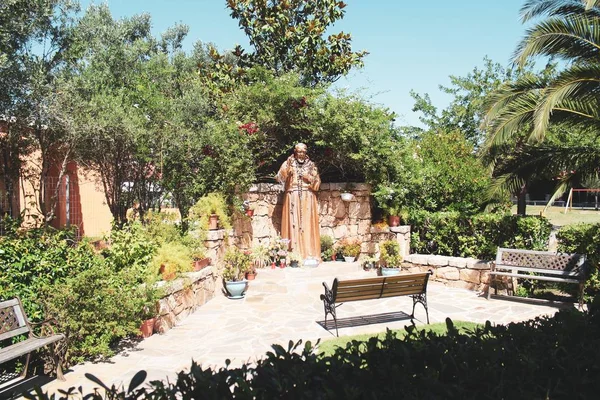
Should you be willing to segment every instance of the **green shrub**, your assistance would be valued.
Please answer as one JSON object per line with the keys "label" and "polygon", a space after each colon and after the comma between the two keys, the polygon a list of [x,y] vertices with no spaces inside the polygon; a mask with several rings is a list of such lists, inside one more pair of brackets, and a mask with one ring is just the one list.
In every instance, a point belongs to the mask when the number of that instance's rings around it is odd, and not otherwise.
{"label": "green shrub", "polygon": [[88,269],[55,285],[44,287],[42,299],[50,315],[55,317],[58,324],[57,329],[66,335],[67,347],[66,361],[70,365],[101,356],[107,357],[113,354],[111,347],[119,339],[138,332],[144,309],[152,306],[159,294],[150,292],[149,286],[137,283],[138,277],[132,274],[131,270],[114,271],[110,265],[98,257]]}
{"label": "green shrub", "polygon": [[[600,366],[597,361],[600,357],[600,317],[596,315],[567,310],[550,317],[540,317],[530,321],[496,326],[489,324],[466,333],[461,332],[447,318],[447,333],[442,334],[408,327],[406,338],[398,339],[390,330],[384,339],[374,337],[366,341],[352,341],[329,356],[317,356],[311,343],[289,342],[287,348],[277,345],[261,359],[251,365],[245,364],[238,368],[227,367],[216,370],[193,363],[189,370],[180,372],[175,380],[150,382],[149,386],[137,389],[145,377],[143,372],[134,377],[133,391],[127,398],[122,388],[109,389],[111,398],[152,399],[315,399],[384,399],[596,399],[600,389]],[[40,399],[49,398],[41,394]]]}
{"label": "green shrub", "polygon": [[522,216],[493,213],[478,214],[473,216],[461,214],[457,212],[445,212],[431,213],[424,211],[419,211],[410,213],[409,220],[411,227],[411,249],[412,253],[433,254],[464,257],[474,257],[482,259],[494,259],[498,247],[517,248],[533,250],[546,250],[549,236],[551,229],[551,225],[546,218],[537,216]]}
{"label": "green shrub", "polygon": [[156,254],[153,258],[151,264],[151,272],[157,274],[161,266],[164,266],[165,271],[177,274],[180,273],[192,271],[192,264],[193,260],[192,255],[192,249],[179,242],[164,242],[158,249]]}
{"label": "green shrub", "polygon": [[52,286],[91,267],[94,263],[95,255],[91,246],[86,241],[78,244],[73,240],[72,232],[49,228],[45,229],[15,230],[6,232],[5,236],[0,237],[0,300],[8,299],[17,296],[21,298],[26,312],[32,322],[38,322],[44,319],[44,315],[39,295],[40,291],[44,288]]}
{"label": "green shrub", "polygon": [[138,283],[144,283],[148,275],[148,267],[150,264],[157,247],[139,222],[134,222],[118,229],[114,226],[108,239],[110,246],[102,252],[111,270],[118,272],[126,269],[136,271],[136,279]]}
{"label": "green shrub", "polygon": [[600,260],[600,224],[576,224],[562,227],[557,234],[558,246],[558,250],[562,252],[586,254],[587,256],[589,271],[588,279],[586,283],[585,293],[586,297],[593,296],[600,292],[600,278],[598,270],[598,264]]}

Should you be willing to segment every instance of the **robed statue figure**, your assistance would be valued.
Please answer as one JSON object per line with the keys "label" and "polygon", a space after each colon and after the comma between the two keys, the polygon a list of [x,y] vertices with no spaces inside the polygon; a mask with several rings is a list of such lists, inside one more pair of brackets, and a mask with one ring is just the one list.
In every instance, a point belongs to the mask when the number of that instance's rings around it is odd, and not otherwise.
{"label": "robed statue figure", "polygon": [[294,149],[294,153],[281,166],[276,179],[284,185],[284,197],[282,214],[281,237],[289,240],[291,250],[300,254],[303,259],[311,258],[320,259],[320,231],[318,202],[316,193],[319,189],[321,182],[316,165],[310,160],[307,154],[307,146],[303,143],[298,143]]}

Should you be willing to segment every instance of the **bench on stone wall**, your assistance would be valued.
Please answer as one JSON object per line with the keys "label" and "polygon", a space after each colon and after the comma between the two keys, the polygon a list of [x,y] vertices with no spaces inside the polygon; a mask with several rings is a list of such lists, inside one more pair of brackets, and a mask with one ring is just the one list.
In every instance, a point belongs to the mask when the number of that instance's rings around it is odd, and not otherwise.
{"label": "bench on stone wall", "polygon": [[425,273],[420,273],[348,280],[342,280],[334,279],[331,290],[326,283],[322,282],[326,292],[319,297],[323,300],[325,313],[325,327],[327,330],[327,317],[330,313],[334,320],[336,331],[336,335],[339,336],[337,322],[336,309],[345,302],[367,300],[401,296],[411,296],[413,300],[413,309],[410,318],[414,320],[414,312],[416,304],[419,303],[423,305],[425,309],[427,317],[427,324],[429,321],[426,290],[429,277],[434,272],[430,271]]}
{"label": "bench on stone wall", "polygon": [[[582,254],[572,254],[541,251],[502,248],[498,248],[495,262],[491,266],[487,298],[490,299],[492,285],[498,276],[566,283],[575,283],[579,285],[579,301],[580,307],[583,303],[583,293],[585,281],[587,277],[587,271],[586,256]],[[497,286],[495,286],[495,294],[497,294]]]}

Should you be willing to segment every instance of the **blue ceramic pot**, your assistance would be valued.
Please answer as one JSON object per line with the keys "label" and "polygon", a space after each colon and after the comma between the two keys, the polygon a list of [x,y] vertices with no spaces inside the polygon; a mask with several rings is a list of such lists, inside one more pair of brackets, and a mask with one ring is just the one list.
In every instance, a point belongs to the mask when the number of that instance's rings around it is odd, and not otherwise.
{"label": "blue ceramic pot", "polygon": [[382,267],[381,270],[381,275],[384,276],[389,276],[398,275],[400,272],[400,268],[392,268]]}
{"label": "blue ceramic pot", "polygon": [[245,297],[245,292],[247,288],[247,282],[245,279],[241,281],[225,281],[225,288],[229,294],[229,298],[234,299],[239,299]]}

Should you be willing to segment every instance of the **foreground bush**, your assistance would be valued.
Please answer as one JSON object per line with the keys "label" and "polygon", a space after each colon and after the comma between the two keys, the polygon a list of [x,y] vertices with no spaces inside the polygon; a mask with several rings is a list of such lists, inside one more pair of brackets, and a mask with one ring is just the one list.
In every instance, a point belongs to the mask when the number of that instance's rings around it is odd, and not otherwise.
{"label": "foreground bush", "polygon": [[[525,322],[493,327],[489,323],[467,334],[459,333],[448,318],[448,333],[442,335],[408,328],[409,334],[403,339],[396,338],[390,331],[383,340],[375,337],[366,342],[351,341],[345,348],[338,348],[332,356],[318,357],[309,341],[302,349],[299,342],[285,349],[278,345],[254,366],[244,365],[239,368],[204,369],[194,363],[188,371],[179,373],[176,382],[153,381],[146,387],[139,388],[145,373],[139,373],[132,381],[129,393],[117,388],[107,388],[106,398],[135,399],[360,399],[398,398],[419,399],[596,399],[600,389],[600,365],[597,361],[600,356],[600,317],[596,315],[569,310],[560,312],[552,317],[545,317]],[[39,392],[34,398],[47,399],[47,395]],[[100,399],[100,394],[90,394],[89,398]],[[68,395],[62,394],[55,398],[65,399]],[[75,393],[78,389],[72,388],[70,394]]]}
{"label": "foreground bush", "polygon": [[467,215],[456,212],[442,212],[434,213],[419,211],[410,214],[409,221],[411,228],[411,253],[430,254],[463,257],[473,257],[481,259],[495,259],[497,247],[517,248],[532,250],[547,250],[547,244],[551,229],[551,225],[546,218],[535,216],[522,216],[491,213],[472,215]]}

